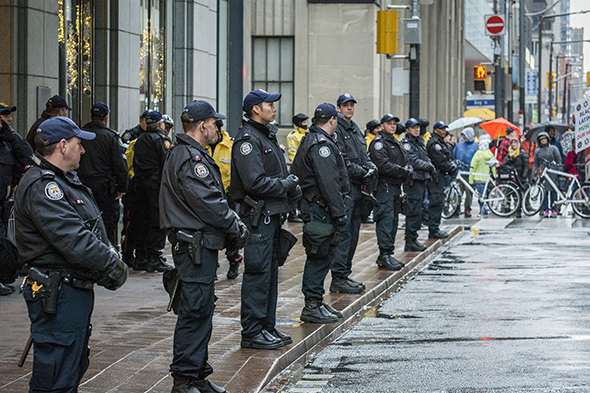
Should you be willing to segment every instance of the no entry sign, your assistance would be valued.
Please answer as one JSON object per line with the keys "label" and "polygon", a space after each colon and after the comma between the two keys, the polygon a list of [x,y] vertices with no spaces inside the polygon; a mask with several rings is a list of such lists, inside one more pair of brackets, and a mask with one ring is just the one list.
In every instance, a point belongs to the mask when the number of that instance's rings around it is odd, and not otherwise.
{"label": "no entry sign", "polygon": [[504,15],[493,14],[484,16],[485,20],[485,34],[488,36],[505,35],[505,26]]}

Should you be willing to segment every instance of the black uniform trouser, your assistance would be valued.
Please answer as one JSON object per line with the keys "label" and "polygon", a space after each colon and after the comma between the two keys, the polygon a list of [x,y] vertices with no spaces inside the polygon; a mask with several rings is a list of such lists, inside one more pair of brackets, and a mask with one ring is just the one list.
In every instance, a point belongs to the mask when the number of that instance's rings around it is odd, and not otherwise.
{"label": "black uniform trouser", "polygon": [[362,198],[360,185],[351,183],[351,199],[346,206],[347,224],[340,229],[341,234],[339,246],[335,250],[331,265],[332,277],[343,278],[348,278],[352,271],[352,262],[356,249],[358,243],[361,223],[361,206]]}
{"label": "black uniform trouser", "polygon": [[269,217],[263,216],[257,228],[252,227],[250,217],[246,217],[242,219],[250,232],[250,237],[244,248],[244,271],[241,292],[241,321],[243,337],[253,337],[263,329],[270,331],[275,330],[278,289],[278,261],[273,258],[273,240],[281,228],[280,215],[277,214]]}
{"label": "black uniform trouser", "polygon": [[181,281],[181,289],[177,323],[175,327],[173,349],[173,360],[170,366],[170,371],[173,376],[188,379],[203,380],[214,371],[208,363],[208,345],[212,331],[212,321],[215,307],[214,284],[218,258],[218,251],[205,248],[202,249],[202,264],[198,266],[193,264],[187,250],[189,246],[181,241],[177,247],[173,247],[173,259]]}
{"label": "black uniform trouser", "polygon": [[136,197],[136,193],[132,184],[133,179],[132,179],[129,186],[129,191],[122,197],[123,205],[123,228],[121,232],[121,250],[124,262],[129,262],[134,256],[134,252],[136,248],[137,240],[137,221],[133,216],[137,211],[139,206]]}
{"label": "black uniform trouser", "polygon": [[438,231],[440,227],[442,210],[443,210],[444,198],[444,192],[445,186],[444,175],[439,173],[439,179],[438,183],[434,181],[429,181],[427,185],[430,198],[430,201],[428,211],[428,223],[429,233],[432,234]]}
{"label": "black uniform trouser", "polygon": [[405,238],[406,242],[416,240],[418,237],[418,231],[421,226],[423,210],[423,205],[426,189],[426,181],[413,179],[407,187],[406,192],[407,199],[406,218],[406,225]]}
{"label": "black uniform trouser", "polygon": [[161,250],[165,247],[166,237],[166,230],[160,228],[159,211],[159,199],[160,179],[155,176],[151,177],[137,177],[135,186],[136,195],[141,206],[137,209],[137,213],[131,216],[136,219],[137,236],[138,234],[136,245],[140,257],[147,256],[160,256]]}
{"label": "black uniform trouser", "polygon": [[78,391],[78,386],[89,365],[87,334],[94,302],[94,293],[92,289],[81,289],[62,284],[58,300],[57,314],[46,314],[43,309],[42,301],[38,295],[33,299],[31,285],[26,285],[23,294],[27,304],[29,318],[31,322],[31,331],[34,343],[33,373],[29,383],[30,393],[45,392],[73,393]]}
{"label": "black uniform trouser", "polygon": [[[320,259],[307,257],[304,268],[302,283],[302,292],[306,299],[317,299],[322,300],[324,293],[324,282],[330,267],[334,250],[337,247],[331,247],[328,256]],[[324,209],[315,203],[310,203],[303,198],[300,203],[302,219],[306,222],[313,220],[313,221],[325,223],[330,223],[334,226],[334,231],[338,231],[338,229],[329,213]]]}
{"label": "black uniform trouser", "polygon": [[379,182],[375,195],[377,202],[374,212],[374,220],[376,224],[376,232],[380,253],[392,254],[395,248],[395,243],[399,220],[398,218],[401,206],[401,187],[392,184]]}
{"label": "black uniform trouser", "polygon": [[91,189],[100,211],[110,243],[115,246],[116,244],[116,234],[120,211],[120,205],[119,201],[115,199],[117,197],[117,193],[112,193],[110,182],[107,178],[94,181],[87,181],[83,183]]}

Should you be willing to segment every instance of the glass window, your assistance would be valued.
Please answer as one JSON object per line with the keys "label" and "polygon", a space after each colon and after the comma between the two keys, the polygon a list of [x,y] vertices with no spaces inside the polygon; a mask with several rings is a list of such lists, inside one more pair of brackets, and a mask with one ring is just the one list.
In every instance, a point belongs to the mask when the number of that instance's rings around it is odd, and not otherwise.
{"label": "glass window", "polygon": [[63,96],[72,108],[69,116],[80,125],[87,120],[94,98],[94,82],[93,73],[94,45],[93,0],[58,0],[59,29],[58,33],[59,51],[59,94]]}
{"label": "glass window", "polygon": [[166,37],[165,33],[166,9],[166,4],[165,0],[140,0],[141,35],[140,50],[140,101],[139,105],[140,113],[147,109],[153,109],[164,113],[165,109],[163,100],[165,96],[166,80],[165,70],[166,58]]}
{"label": "glass window", "polygon": [[294,104],[294,37],[253,37],[252,46],[252,62],[253,66],[252,73],[252,83],[253,89],[263,89],[272,93],[282,93],[282,98],[274,104],[277,108],[276,122],[282,126],[290,126],[292,121]]}

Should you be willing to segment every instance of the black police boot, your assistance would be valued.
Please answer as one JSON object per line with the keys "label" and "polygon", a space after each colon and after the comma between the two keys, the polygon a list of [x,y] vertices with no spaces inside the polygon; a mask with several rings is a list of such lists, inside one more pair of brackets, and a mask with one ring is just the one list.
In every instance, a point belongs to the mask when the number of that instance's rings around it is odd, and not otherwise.
{"label": "black police boot", "polygon": [[194,383],[200,393],[228,393],[228,391],[221,387],[207,380],[199,380]]}
{"label": "black police boot", "polygon": [[428,248],[421,243],[416,239],[412,239],[414,240],[406,240],[405,247],[405,251],[409,251],[414,252],[418,251],[419,252],[424,251]]}
{"label": "black police boot", "polygon": [[232,261],[229,261],[229,269],[227,273],[227,278],[230,279],[235,279],[238,277],[239,273],[238,269],[241,262],[242,262],[243,258],[241,255],[237,255],[239,256]]}
{"label": "black police boot", "polygon": [[245,337],[242,337],[241,344],[241,348],[266,349],[276,349],[281,347],[285,345],[282,340],[274,336],[267,331],[263,329],[261,332],[254,336],[249,338]]}
{"label": "black police boot", "polygon": [[343,317],[343,316],[342,312],[338,311],[328,304],[324,302],[322,305],[327,311],[334,315],[339,319]]}
{"label": "black police boot", "polygon": [[302,311],[300,319],[304,322],[313,323],[322,323],[320,324],[334,323],[338,321],[338,317],[327,310],[323,305],[322,300],[318,299],[313,299],[309,298],[311,299],[306,299],[306,304]]}
{"label": "black police boot", "polygon": [[142,256],[137,256],[134,261],[133,268],[133,270],[138,271],[142,271],[146,270],[147,264],[147,260],[145,256],[141,257]]}
{"label": "black police boot", "polygon": [[7,296],[13,293],[13,291],[9,286],[5,284],[0,282],[0,296]]}
{"label": "black police boot", "polygon": [[292,337],[276,329],[273,330],[268,332],[274,336],[274,337],[278,338],[282,341],[284,345],[289,345],[293,343]]}
{"label": "black police boot", "polygon": [[376,262],[379,267],[380,268],[388,270],[392,270],[394,271],[401,270],[405,265],[400,261],[399,261],[392,256],[388,253],[384,253],[380,254]]}
{"label": "black police boot", "polygon": [[163,262],[160,256],[159,255],[149,254],[147,258],[147,262],[146,264],[145,271],[149,273],[158,272],[162,272],[169,268],[170,268],[170,266]]}
{"label": "black police boot", "polygon": [[351,281],[345,278],[333,277],[330,287],[330,292],[335,293],[343,293],[356,294],[360,293],[364,290],[362,286],[356,285]]}
{"label": "black police boot", "polygon": [[443,239],[448,238],[449,234],[439,229],[438,229],[434,232],[430,232],[429,235],[429,239]]}
{"label": "black police boot", "polygon": [[188,379],[174,377],[173,382],[173,387],[171,393],[200,393],[200,389],[195,386],[195,381]]}
{"label": "black police boot", "polygon": [[347,277],[346,280],[354,286],[360,286],[364,291],[366,288],[365,284],[359,281],[354,280],[349,277]]}

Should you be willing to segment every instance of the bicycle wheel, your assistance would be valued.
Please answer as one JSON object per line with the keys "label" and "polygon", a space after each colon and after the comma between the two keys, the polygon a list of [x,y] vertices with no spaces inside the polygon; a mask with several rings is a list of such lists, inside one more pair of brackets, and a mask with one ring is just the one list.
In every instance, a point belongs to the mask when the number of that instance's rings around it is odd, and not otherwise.
{"label": "bicycle wheel", "polygon": [[516,187],[508,183],[501,183],[489,190],[487,197],[490,199],[501,198],[503,193],[504,198],[500,200],[496,200],[487,202],[489,210],[496,215],[502,217],[508,217],[515,213],[520,205],[521,199],[520,193]]}
{"label": "bicycle wheel", "polygon": [[539,184],[532,184],[525,192],[523,196],[522,211],[525,215],[530,216],[537,214],[540,210],[542,206],[544,198],[544,188]]}
{"label": "bicycle wheel", "polygon": [[454,215],[460,208],[461,204],[461,192],[459,188],[456,184],[451,184],[444,192],[444,201],[442,215],[441,213],[442,218],[448,219]]}
{"label": "bicycle wheel", "polygon": [[578,202],[572,202],[572,207],[574,211],[578,215],[583,218],[590,218],[590,200],[589,202],[590,194],[590,184],[582,184],[582,186],[575,189],[572,196],[572,200],[580,201]]}

